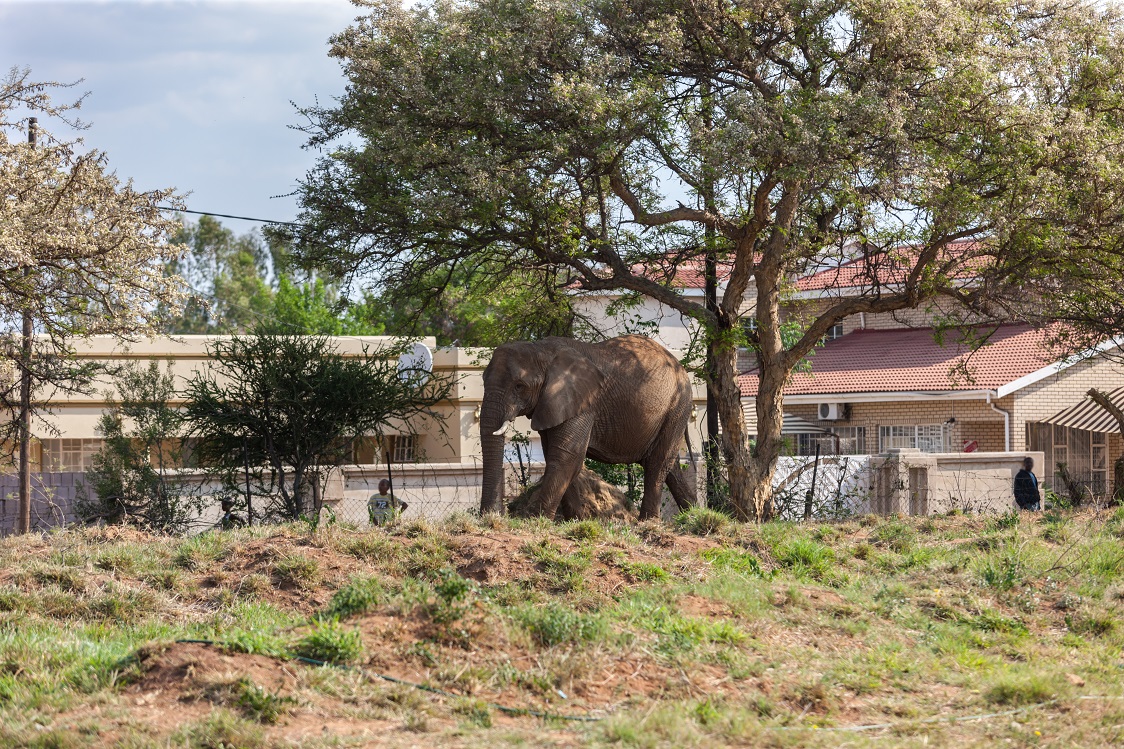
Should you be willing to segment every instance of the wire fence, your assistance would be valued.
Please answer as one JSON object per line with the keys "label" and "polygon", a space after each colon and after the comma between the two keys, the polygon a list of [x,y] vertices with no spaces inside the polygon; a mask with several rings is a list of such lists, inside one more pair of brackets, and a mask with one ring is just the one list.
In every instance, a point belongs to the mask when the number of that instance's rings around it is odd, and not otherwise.
{"label": "wire fence", "polygon": [[[911,455],[780,457],[773,481],[776,518],[789,521],[836,520],[869,513],[922,515],[959,511],[969,513],[1014,511],[1013,477],[1022,456],[1008,453],[983,464],[965,454]],[[319,483],[318,502],[322,508],[317,522],[339,522],[362,528],[384,522],[393,517],[439,519],[456,512],[475,512],[480,504],[483,465],[478,457],[461,462],[345,466],[330,470]],[[182,499],[193,508],[184,530],[189,533],[245,523],[249,517],[245,494],[236,484],[200,470],[184,470],[173,476]],[[79,522],[77,507],[85,476],[82,472],[33,473],[32,530],[42,531]],[[1064,481],[1053,474],[1042,478],[1045,505],[1107,504],[1112,487],[1096,476],[1066,476]],[[505,466],[505,496],[510,500],[543,475],[544,463],[514,455]],[[18,519],[18,488],[16,475],[0,474],[0,537],[14,533]],[[250,493],[254,523],[278,519],[264,517],[270,498]],[[665,490],[663,517],[671,518],[679,510]],[[701,467],[696,476],[699,497],[706,497],[705,467]],[[379,490],[384,480],[391,484],[386,494]],[[636,495],[636,485],[619,487]]]}

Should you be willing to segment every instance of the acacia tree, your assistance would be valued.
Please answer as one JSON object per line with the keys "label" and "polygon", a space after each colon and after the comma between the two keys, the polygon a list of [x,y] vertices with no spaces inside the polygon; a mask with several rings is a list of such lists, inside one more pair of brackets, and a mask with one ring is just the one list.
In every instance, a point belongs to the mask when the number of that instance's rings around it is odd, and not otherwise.
{"label": "acacia tree", "polygon": [[[349,83],[337,106],[306,109],[310,146],[331,148],[304,180],[298,252],[304,261],[341,271],[373,270],[389,281],[407,284],[437,269],[548,268],[546,278],[579,291],[623,290],[650,297],[701,322],[711,350],[704,377],[718,408],[732,503],[739,517],[766,520],[772,515],[771,480],[781,444],[783,389],[788,376],[836,322],[849,315],[910,309],[943,298],[979,315],[1003,313],[1006,294],[1031,273],[1057,278],[1101,252],[1124,224],[1118,205],[1122,143],[1118,104],[1124,43],[1119,15],[1081,0],[1066,5],[1010,0],[587,0],[443,0],[412,6],[362,0],[370,14],[331,40]],[[780,304],[794,276],[846,261],[860,268],[861,291],[835,297],[796,335],[785,336]],[[757,441],[750,449],[737,383],[736,347],[743,342],[755,355],[760,385],[755,397]],[[684,265],[704,269],[711,290],[724,277],[724,297],[703,304],[679,293],[673,279]],[[739,323],[748,302],[754,325]],[[1067,240],[1076,226],[1082,241]]]}
{"label": "acacia tree", "polygon": [[[14,68],[0,82],[0,331],[0,354],[10,373],[29,373],[34,387],[50,386],[70,390],[87,388],[93,381],[93,370],[73,359],[73,340],[92,335],[132,336],[156,331],[155,307],[174,308],[182,298],[178,278],[165,272],[165,266],[176,258],[180,250],[166,241],[179,225],[158,206],[179,201],[171,189],[140,191],[108,169],[104,153],[85,148],[81,140],[59,140],[45,128],[38,128],[37,144],[27,142],[28,115],[80,129],[85,125],[71,116],[81,103],[56,104],[50,96],[57,83],[31,81],[29,70]],[[4,377],[0,390],[0,407],[13,412],[19,405],[19,377]],[[26,314],[34,322],[30,353],[17,333]],[[19,424],[13,419],[2,425],[1,441],[10,446]]]}

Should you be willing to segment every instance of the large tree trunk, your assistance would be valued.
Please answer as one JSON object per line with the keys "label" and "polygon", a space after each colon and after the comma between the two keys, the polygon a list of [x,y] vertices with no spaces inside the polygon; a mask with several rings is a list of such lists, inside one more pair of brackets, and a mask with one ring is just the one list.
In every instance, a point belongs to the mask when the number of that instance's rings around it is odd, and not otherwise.
{"label": "large tree trunk", "polygon": [[496,399],[489,399],[486,394],[481,410],[480,426],[483,464],[483,478],[480,510],[482,514],[490,512],[504,513],[503,493],[503,456],[505,436],[493,434],[499,429],[505,418],[504,410]]}

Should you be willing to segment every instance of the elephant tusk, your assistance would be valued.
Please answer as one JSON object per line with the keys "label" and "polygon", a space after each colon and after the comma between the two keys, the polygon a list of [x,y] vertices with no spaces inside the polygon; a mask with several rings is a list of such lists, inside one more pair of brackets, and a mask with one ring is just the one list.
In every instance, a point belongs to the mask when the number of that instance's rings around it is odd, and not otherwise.
{"label": "elephant tusk", "polygon": [[500,436],[505,435],[512,423],[508,420],[505,420],[502,424],[500,428],[493,433],[494,436]]}

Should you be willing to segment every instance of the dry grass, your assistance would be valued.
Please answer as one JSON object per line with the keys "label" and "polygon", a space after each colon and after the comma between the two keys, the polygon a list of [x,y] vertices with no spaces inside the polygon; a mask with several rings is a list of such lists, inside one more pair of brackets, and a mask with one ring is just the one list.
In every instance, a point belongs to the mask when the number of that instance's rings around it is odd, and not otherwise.
{"label": "dry grass", "polygon": [[[754,527],[702,518],[679,531],[665,525],[562,524],[460,516],[443,523],[418,523],[360,533],[340,528],[274,527],[171,540],[112,528],[0,540],[0,746],[254,746],[409,745],[834,746],[842,745],[1101,746],[1124,741],[1124,622],[1124,512],[994,517],[866,518],[828,525]],[[500,712],[495,705],[602,718],[596,722],[547,721]],[[319,669],[291,661],[297,652],[359,667]],[[386,682],[374,673],[429,685],[446,695]],[[186,638],[222,640],[228,648],[173,643]],[[991,714],[985,720],[949,720]]]}

